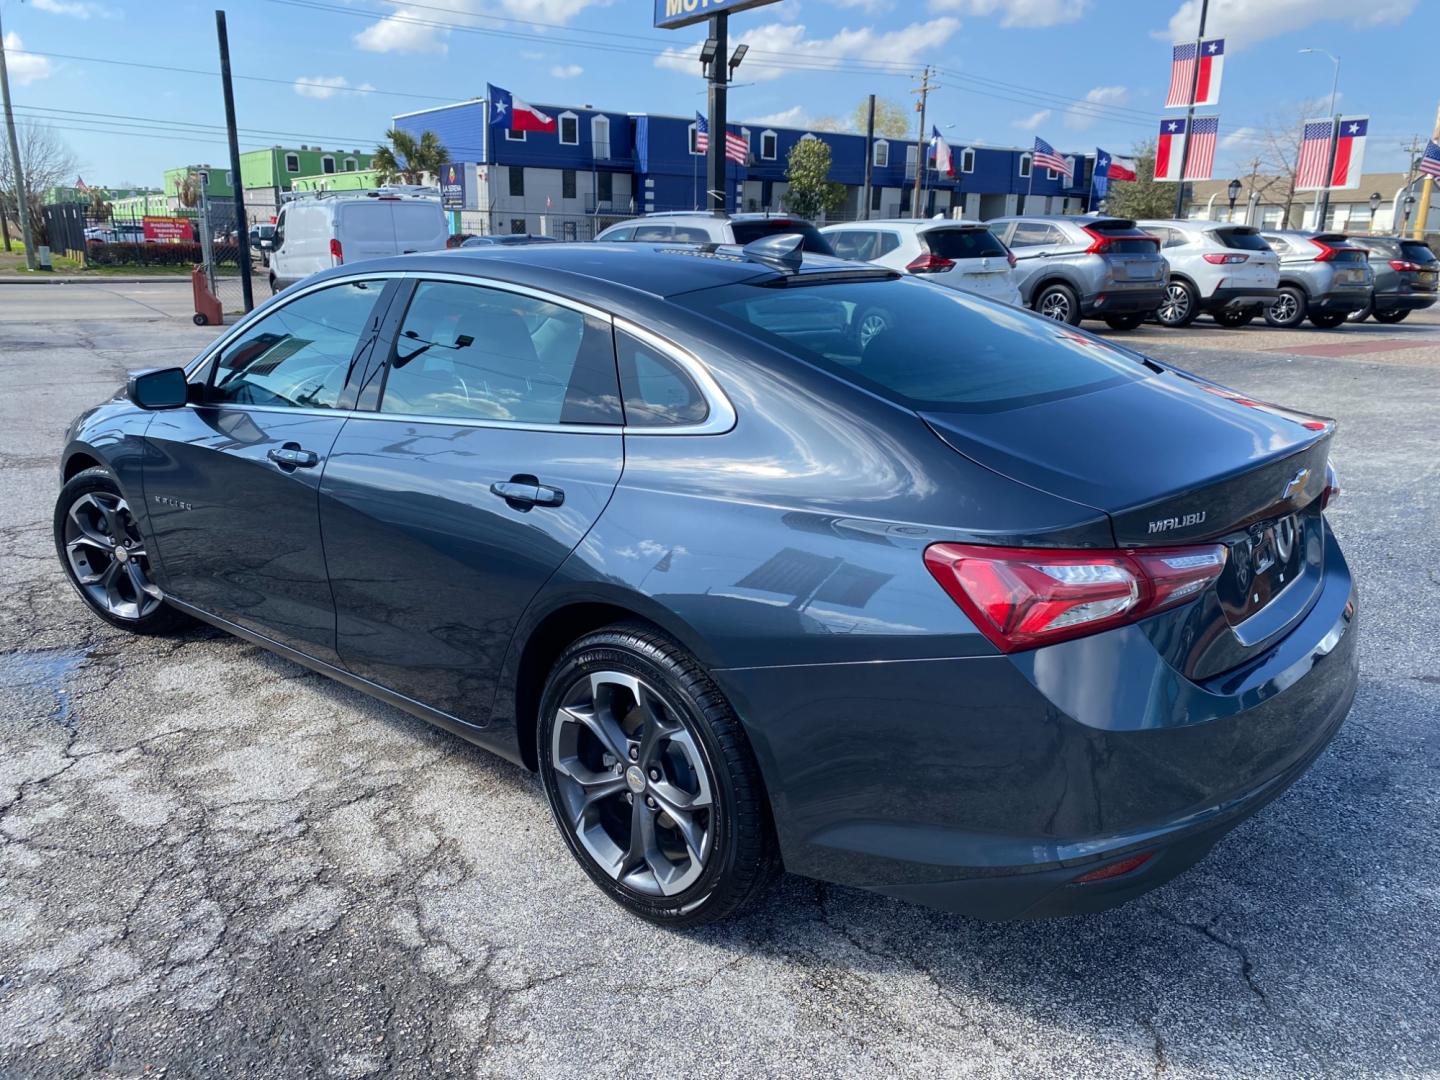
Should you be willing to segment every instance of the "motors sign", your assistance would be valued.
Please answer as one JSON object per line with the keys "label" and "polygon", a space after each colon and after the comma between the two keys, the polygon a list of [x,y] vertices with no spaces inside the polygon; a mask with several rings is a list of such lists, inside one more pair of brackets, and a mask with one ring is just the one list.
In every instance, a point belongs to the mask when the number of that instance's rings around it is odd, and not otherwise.
{"label": "motors sign", "polygon": [[703,21],[714,15],[732,13],[776,2],[776,0],[654,0],[654,24],[656,28],[675,29]]}

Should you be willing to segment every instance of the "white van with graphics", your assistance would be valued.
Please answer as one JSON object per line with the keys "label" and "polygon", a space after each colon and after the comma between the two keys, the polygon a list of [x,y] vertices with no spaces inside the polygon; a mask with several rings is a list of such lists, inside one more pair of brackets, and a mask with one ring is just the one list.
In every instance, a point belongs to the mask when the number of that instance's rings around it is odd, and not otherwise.
{"label": "white van with graphics", "polygon": [[446,217],[432,188],[418,192],[399,189],[378,189],[373,191],[324,193],[290,200],[283,205],[276,223],[270,262],[271,291],[278,291],[321,270],[375,258],[415,252],[445,250],[449,232]]}

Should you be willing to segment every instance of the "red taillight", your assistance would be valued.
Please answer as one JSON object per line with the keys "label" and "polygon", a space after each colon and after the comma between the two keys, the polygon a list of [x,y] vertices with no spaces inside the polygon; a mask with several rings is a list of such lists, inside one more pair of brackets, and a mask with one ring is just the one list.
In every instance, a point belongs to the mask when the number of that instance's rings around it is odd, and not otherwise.
{"label": "red taillight", "polygon": [[343,251],[341,242],[333,237],[330,241],[330,253],[336,265],[343,264]]}
{"label": "red taillight", "polygon": [[1310,242],[1320,249],[1319,254],[1315,255],[1314,261],[1331,261],[1335,259],[1340,250],[1317,239],[1312,238]]}
{"label": "red taillight", "polygon": [[955,264],[954,260],[947,259],[930,253],[926,253],[919,256],[906,266],[907,271],[916,274],[942,272],[952,269]]}
{"label": "red taillight", "polygon": [[1133,550],[1071,550],[1012,548],[942,543],[928,546],[923,557],[930,572],[986,637],[1002,651],[1011,652],[1078,637],[1132,622],[1201,594],[1220,574],[1225,564],[1226,549],[1221,545]]}
{"label": "red taillight", "polygon": [[1248,261],[1248,255],[1239,253],[1206,253],[1202,256],[1206,262],[1217,265],[1238,264]]}
{"label": "red taillight", "polygon": [[1092,238],[1092,242],[1085,252],[1089,254],[1102,254],[1107,252],[1113,242],[1118,239],[1131,240],[1142,240],[1153,243],[1156,251],[1160,251],[1160,242],[1158,238],[1145,234],[1130,234],[1120,237],[1114,237],[1097,231],[1088,227],[1082,226],[1082,230]]}
{"label": "red taillight", "polygon": [[1337,500],[1341,493],[1341,489],[1337,471],[1332,463],[1327,462],[1326,471],[1326,485],[1322,492],[1320,499],[1322,511],[1329,507]]}
{"label": "red taillight", "polygon": [[1134,871],[1154,857],[1155,852],[1146,852],[1123,859],[1084,874],[1074,879],[1072,884],[1082,884],[1094,882],[1120,876]]}
{"label": "red taillight", "polygon": [[1407,260],[1391,260],[1389,264],[1392,269],[1399,272],[1417,272],[1422,270],[1421,265]]}

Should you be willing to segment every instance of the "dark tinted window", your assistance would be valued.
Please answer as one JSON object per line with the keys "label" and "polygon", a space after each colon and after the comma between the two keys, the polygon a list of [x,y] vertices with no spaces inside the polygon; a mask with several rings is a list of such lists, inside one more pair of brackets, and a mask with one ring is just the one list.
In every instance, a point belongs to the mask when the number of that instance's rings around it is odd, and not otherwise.
{"label": "dark tinted window", "polygon": [[572,169],[562,170],[562,198],[567,199],[575,199],[577,196],[577,177],[576,170]]}
{"label": "dark tinted window", "polygon": [[661,427],[703,423],[708,414],[708,405],[698,388],[688,375],[669,358],[629,333],[617,330],[615,336],[626,425],[642,427]]}
{"label": "dark tinted window", "polygon": [[[598,172],[596,179],[597,185],[597,199],[601,202],[613,202],[613,185],[614,175],[609,172]],[[597,156],[609,157],[608,151]]]}
{"label": "dark tinted window", "polygon": [[1426,244],[1416,241],[1402,241],[1401,246],[1402,257],[1418,264],[1424,265],[1440,261]]}
{"label": "dark tinted window", "polygon": [[1256,251],[1266,251],[1271,250],[1270,246],[1258,232],[1245,229],[1221,229],[1214,232],[1214,236],[1220,243],[1229,248],[1241,250]]}
{"label": "dark tinted window", "polygon": [[966,259],[994,256],[1005,257],[1008,250],[988,230],[981,228],[965,229],[930,229],[923,234],[924,243],[932,254],[949,259]]}
{"label": "dark tinted window", "polygon": [[[911,407],[926,410],[989,411],[1068,396],[1148,375],[1139,358],[1108,344],[1019,310],[994,307],[955,290],[941,289],[910,280],[839,282],[791,290],[739,284],[673,298],[846,380],[874,390]],[[886,325],[880,332],[867,332],[877,313]]]}
{"label": "dark tinted window", "polygon": [[1154,255],[1159,249],[1155,238],[1137,235],[1133,237],[1112,237],[1105,250],[1105,254],[1136,255]]}
{"label": "dark tinted window", "polygon": [[574,310],[531,297],[477,286],[446,282],[420,282],[408,308],[392,356],[379,410],[387,413],[545,423],[620,423],[620,413],[609,327]]}
{"label": "dark tinted window", "polygon": [[781,218],[732,222],[735,242],[741,246],[770,235],[799,233],[803,238],[803,251],[832,256],[833,251],[825,237],[811,224],[802,220]]}
{"label": "dark tinted window", "polygon": [[876,233],[868,230],[851,230],[847,229],[826,234],[826,238],[836,256],[841,258],[859,261],[867,261],[874,257],[874,253],[878,248]]}
{"label": "dark tinted window", "polygon": [[878,254],[882,256],[895,250],[899,247],[901,242],[900,237],[896,232],[883,231],[878,234]]}
{"label": "dark tinted window", "polygon": [[206,396],[206,402],[333,409],[347,378],[350,360],[384,285],[383,281],[340,284],[311,293],[262,318],[223,351]]}
{"label": "dark tinted window", "polygon": [[524,169],[520,166],[508,166],[508,188],[510,196],[524,196]]}
{"label": "dark tinted window", "polygon": [[1016,248],[1060,244],[1063,240],[1062,234],[1055,227],[1042,223],[1019,222],[1016,226],[1009,242],[1010,248]]}

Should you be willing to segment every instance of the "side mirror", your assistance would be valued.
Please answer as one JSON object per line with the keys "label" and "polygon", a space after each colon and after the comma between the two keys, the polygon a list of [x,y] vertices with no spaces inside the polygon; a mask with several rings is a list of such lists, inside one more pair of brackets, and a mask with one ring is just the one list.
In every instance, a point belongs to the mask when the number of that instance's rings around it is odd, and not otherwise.
{"label": "side mirror", "polygon": [[188,386],[184,370],[177,367],[148,369],[131,373],[128,378],[126,392],[127,398],[139,408],[150,410],[172,409],[184,406],[187,401]]}

